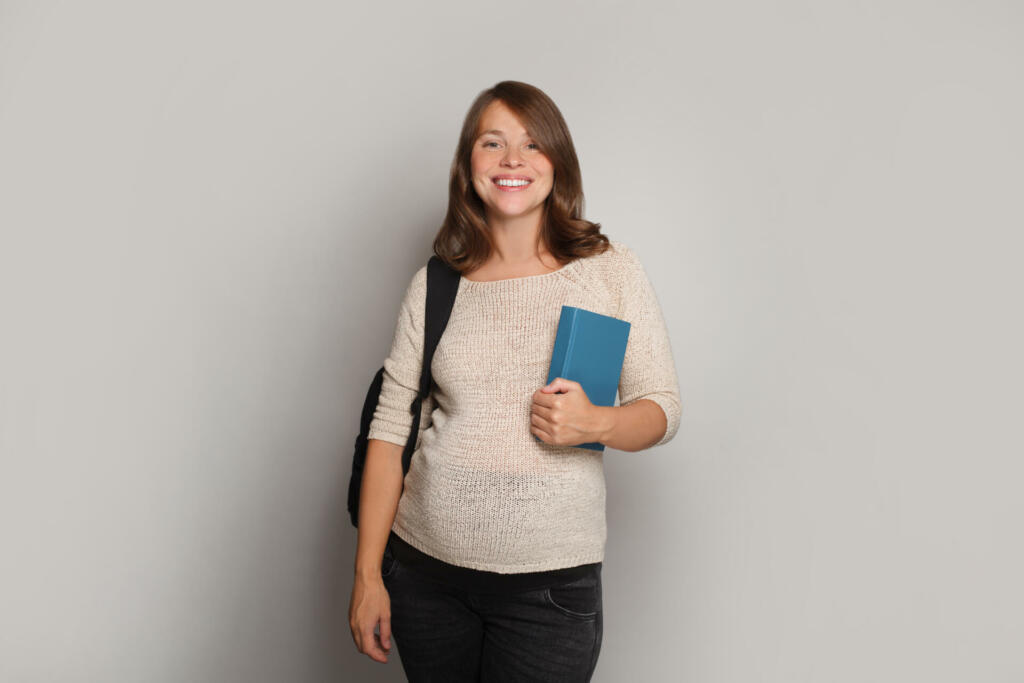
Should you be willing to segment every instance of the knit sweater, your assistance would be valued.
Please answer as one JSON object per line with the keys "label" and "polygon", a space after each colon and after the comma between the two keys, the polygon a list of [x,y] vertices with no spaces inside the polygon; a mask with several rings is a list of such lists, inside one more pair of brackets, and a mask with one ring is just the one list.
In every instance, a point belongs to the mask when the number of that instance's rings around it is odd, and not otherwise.
{"label": "knit sweater", "polygon": [[[668,428],[654,446],[670,441],[679,427],[681,412],[678,382],[666,327],[655,292],[635,252],[613,239],[603,254],[579,258],[550,273],[484,282],[461,277],[452,313],[432,359],[433,392],[423,403],[419,434],[391,530],[412,546],[449,564],[499,573],[537,572],[603,561],[606,538],[604,453],[570,446],[551,445],[533,438],[530,421],[533,392],[545,385],[562,305],[574,306],[631,322],[618,390],[619,406],[648,398],[664,410]],[[383,384],[367,437],[405,446],[413,420],[409,407],[417,391],[422,363],[427,273],[426,264],[414,274],[402,301],[389,355],[384,362]]]}

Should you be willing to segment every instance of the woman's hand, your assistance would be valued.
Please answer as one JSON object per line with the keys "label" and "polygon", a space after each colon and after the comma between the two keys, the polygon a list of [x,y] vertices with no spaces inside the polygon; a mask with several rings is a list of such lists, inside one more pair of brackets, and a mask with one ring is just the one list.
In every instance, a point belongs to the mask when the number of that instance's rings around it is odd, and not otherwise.
{"label": "woman's hand", "polygon": [[601,442],[608,427],[604,407],[592,404],[582,387],[578,382],[559,377],[546,386],[539,389],[533,394],[531,410],[531,432],[547,444],[573,446],[584,443]]}
{"label": "woman's hand", "polygon": [[[349,611],[350,627],[358,650],[378,662],[386,663],[391,648],[390,599],[382,580],[378,575],[374,580],[357,574],[354,582]],[[380,634],[375,634],[374,629],[379,624]]]}

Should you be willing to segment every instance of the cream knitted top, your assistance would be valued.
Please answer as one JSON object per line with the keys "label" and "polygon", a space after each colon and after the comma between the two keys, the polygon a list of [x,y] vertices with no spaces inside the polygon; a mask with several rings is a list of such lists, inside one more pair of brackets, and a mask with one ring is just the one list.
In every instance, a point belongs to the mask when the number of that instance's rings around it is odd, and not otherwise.
{"label": "cream knitted top", "polygon": [[[656,295],[637,256],[624,244],[611,240],[611,248],[598,255],[576,259],[558,270],[543,274],[485,282],[461,279],[451,315],[431,364],[435,390],[423,403],[419,436],[391,530],[412,546],[449,564],[501,573],[542,571],[603,561],[606,533],[603,454],[592,450],[546,444],[533,438],[530,426],[532,394],[546,382],[562,304],[620,318],[631,323],[618,392],[619,406],[647,398],[661,406],[667,418],[667,430],[655,446],[669,442],[679,428],[681,409],[677,377],[667,331]],[[402,302],[378,402],[367,437],[405,446],[413,418],[409,408],[417,390],[422,362],[427,265],[414,274]]]}

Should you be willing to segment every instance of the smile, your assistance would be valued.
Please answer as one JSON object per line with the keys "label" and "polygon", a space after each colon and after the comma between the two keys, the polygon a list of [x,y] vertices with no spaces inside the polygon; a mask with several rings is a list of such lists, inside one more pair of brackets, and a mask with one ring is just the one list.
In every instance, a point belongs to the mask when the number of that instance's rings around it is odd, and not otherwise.
{"label": "smile", "polygon": [[513,192],[520,191],[528,186],[532,181],[528,179],[518,178],[496,178],[493,181],[501,191],[508,192]]}

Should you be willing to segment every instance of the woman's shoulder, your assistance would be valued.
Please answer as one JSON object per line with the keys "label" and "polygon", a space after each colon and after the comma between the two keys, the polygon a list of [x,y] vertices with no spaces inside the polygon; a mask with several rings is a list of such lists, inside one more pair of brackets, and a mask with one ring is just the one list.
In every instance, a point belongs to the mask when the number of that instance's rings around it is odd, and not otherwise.
{"label": "woman's shoulder", "polygon": [[419,267],[414,273],[410,282],[410,287],[422,288],[425,291],[427,279],[428,265],[424,264]]}
{"label": "woman's shoulder", "polygon": [[635,253],[627,244],[619,240],[609,240],[610,248],[607,252],[611,252],[614,259],[619,264],[635,259]]}
{"label": "woman's shoulder", "polygon": [[402,306],[410,312],[414,317],[418,317],[420,312],[424,309],[426,299],[427,287],[427,265],[421,265],[406,281],[405,290],[402,299]]}
{"label": "woman's shoulder", "polygon": [[604,251],[587,259],[607,278],[612,282],[620,284],[634,276],[639,266],[639,259],[634,250],[621,240],[609,239],[608,246]]}

